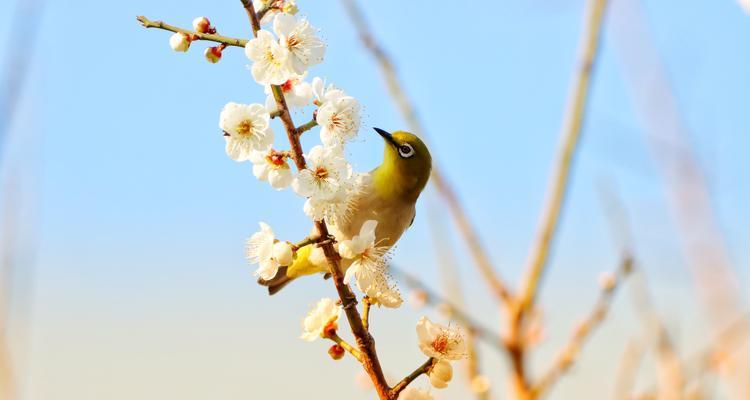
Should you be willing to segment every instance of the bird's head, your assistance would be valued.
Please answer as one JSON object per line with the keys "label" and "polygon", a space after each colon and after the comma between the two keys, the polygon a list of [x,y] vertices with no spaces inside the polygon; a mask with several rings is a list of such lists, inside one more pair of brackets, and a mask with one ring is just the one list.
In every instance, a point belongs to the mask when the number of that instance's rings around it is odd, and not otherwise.
{"label": "bird's head", "polygon": [[415,201],[423,190],[430,176],[432,159],[429,150],[423,141],[414,134],[402,131],[388,132],[378,128],[373,129],[385,140],[384,161],[374,172],[375,184],[383,196],[397,196],[410,201]]}

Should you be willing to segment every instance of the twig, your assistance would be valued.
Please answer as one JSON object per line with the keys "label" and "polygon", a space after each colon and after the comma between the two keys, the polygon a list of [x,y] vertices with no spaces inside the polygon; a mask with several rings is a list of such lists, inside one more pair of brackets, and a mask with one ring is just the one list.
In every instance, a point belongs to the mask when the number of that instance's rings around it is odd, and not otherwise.
{"label": "twig", "polygon": [[391,389],[391,398],[397,399],[401,391],[402,391],[413,381],[421,375],[428,373],[430,369],[435,361],[435,358],[429,358],[427,361],[410,374],[404,378]]}
{"label": "twig", "polygon": [[318,125],[316,120],[312,118],[312,120],[296,128],[296,133],[298,136],[311,129]]}
{"label": "twig", "polygon": [[392,265],[388,269],[395,275],[400,277],[409,288],[421,290],[425,294],[427,303],[434,306],[442,306],[460,325],[464,326],[467,330],[486,343],[503,352],[505,351],[499,334],[483,326],[481,322],[475,320],[469,315],[458,307],[443,298],[438,294],[423,284],[416,278],[396,267]]}
{"label": "twig", "polygon": [[645,346],[636,339],[631,339],[628,343],[623,354],[620,359],[617,375],[614,386],[614,391],[613,400],[626,400],[631,399],[631,392],[635,383],[637,372],[643,358],[645,351]]}
{"label": "twig", "polygon": [[369,317],[372,303],[371,302],[369,297],[365,296],[362,301],[363,303],[363,308],[362,319],[363,325],[365,329],[369,330]]}
{"label": "twig", "polygon": [[362,362],[362,355],[360,351],[351,345],[336,334],[335,333],[328,336],[328,338],[340,346],[347,351],[359,361]]}
{"label": "twig", "polygon": [[253,0],[241,0],[241,1],[246,12],[251,25],[253,36],[257,36],[257,33],[260,29],[260,18],[262,18],[262,15],[258,16],[254,9]]}
{"label": "twig", "polygon": [[[469,219],[454,190],[444,177],[437,162],[433,158],[431,181],[448,206],[452,216],[458,227],[464,241],[468,248],[477,267],[494,294],[505,303],[510,303],[513,298],[510,291],[499,275]],[[392,61],[375,39],[364,17],[355,0],[342,0],[347,12],[357,31],[363,46],[370,52],[377,62],[380,68],[388,90],[412,133],[424,138],[426,132],[417,115],[416,109],[403,89]]]}
{"label": "twig", "polygon": [[203,40],[221,43],[229,46],[244,47],[249,40],[244,39],[234,38],[213,34],[202,33],[170,25],[161,21],[152,21],[144,16],[138,16],[136,19],[146,28],[156,28],[174,32],[181,33]]}
{"label": "twig", "polygon": [[572,365],[576,360],[584,345],[596,328],[603,322],[610,307],[616,290],[621,284],[623,279],[627,277],[632,270],[633,260],[626,255],[613,275],[614,281],[610,283],[603,283],[599,297],[590,313],[575,329],[570,339],[559,354],[552,365],[537,382],[532,389],[534,397],[540,397],[551,388],[554,384]]}
{"label": "twig", "polygon": [[[633,266],[634,271],[630,286],[630,296],[642,322],[649,332],[654,331],[656,343],[656,357],[657,365],[662,377],[669,378],[669,383],[662,379],[662,383],[667,384],[672,393],[681,393],[684,383],[682,367],[678,353],[673,340],[653,302],[653,297],[645,280],[645,272],[636,268],[635,262]],[[620,247],[622,254],[630,254],[634,259],[636,255],[633,234],[631,230],[627,211],[617,193],[611,186],[600,186],[600,196],[615,244]]]}

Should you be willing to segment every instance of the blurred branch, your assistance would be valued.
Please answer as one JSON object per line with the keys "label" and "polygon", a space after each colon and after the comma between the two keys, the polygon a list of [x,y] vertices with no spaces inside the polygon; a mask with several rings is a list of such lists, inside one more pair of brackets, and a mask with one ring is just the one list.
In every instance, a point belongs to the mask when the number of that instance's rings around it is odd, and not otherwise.
{"label": "blurred branch", "polygon": [[[474,260],[475,264],[495,295],[508,305],[512,300],[512,295],[507,285],[500,277],[469,218],[455,191],[444,177],[438,164],[433,159],[432,177],[431,181],[448,206],[452,216]],[[375,59],[385,80],[387,88],[410,131],[422,138],[426,138],[426,132],[417,114],[415,107],[404,90],[391,59],[375,39],[367,22],[361,10],[355,0],[342,0],[344,6],[357,31],[363,45]]]}
{"label": "blurred branch", "polygon": [[525,314],[532,309],[540,281],[547,263],[552,242],[567,189],[573,157],[577,148],[585,117],[591,77],[598,53],[604,14],[607,4],[607,0],[589,0],[585,25],[580,37],[578,66],[574,73],[573,81],[562,130],[557,162],[552,174],[535,244],[530,252],[520,290],[518,302],[508,315],[509,327],[507,345],[511,356],[512,366],[510,387],[517,399],[532,399],[536,398],[526,376],[525,351],[522,335]]}
{"label": "blurred branch", "polygon": [[614,400],[628,400],[632,398],[631,393],[635,384],[637,372],[643,358],[645,351],[645,345],[632,338],[628,343],[622,356],[621,356],[617,374],[614,386]]}
{"label": "blurred branch", "polygon": [[[453,244],[446,226],[446,221],[441,218],[443,211],[437,201],[430,201],[428,205],[430,214],[428,220],[431,227],[430,231],[442,283],[442,291],[445,295],[445,299],[453,303],[457,309],[466,309],[461,289],[458,262],[453,251]],[[468,357],[466,363],[466,375],[469,388],[476,396],[477,400],[488,400],[490,396],[490,388],[488,379],[481,375],[480,352],[477,346],[477,334],[469,330],[466,338]],[[501,339],[497,335],[494,340]]]}
{"label": "blurred branch", "polygon": [[562,130],[557,162],[550,180],[544,209],[540,221],[536,241],[530,253],[520,294],[520,306],[521,312],[529,309],[533,304],[548,259],[553,238],[559,221],[559,217],[567,190],[573,158],[577,148],[585,117],[591,77],[598,53],[604,14],[607,4],[607,0],[589,0],[586,25],[581,37],[579,61],[567,106],[567,110]]}
{"label": "blurred branch", "polygon": [[[683,374],[683,367],[673,341],[666,327],[653,302],[653,297],[645,280],[645,272],[636,269],[630,285],[631,300],[647,332],[655,337],[657,367],[660,379],[660,389],[662,393],[668,393],[668,398],[681,396],[684,385]],[[603,205],[605,216],[609,223],[615,243],[624,254],[631,254],[635,258],[634,238],[631,229],[627,211],[615,190],[611,186],[604,185],[600,187],[600,200]]]}
{"label": "blurred branch", "polygon": [[[632,0],[615,2],[616,9],[613,13],[612,27],[615,49],[620,55],[624,73],[636,111],[644,126],[651,154],[661,174],[670,211],[695,285],[715,326],[724,326],[735,316],[739,314],[741,303],[737,280],[732,269],[727,250],[713,211],[709,189],[703,172],[691,146],[689,134],[679,109],[678,102],[669,83],[667,72],[646,24],[646,15],[639,1]],[[749,397],[748,392],[741,397]]]}
{"label": "blurred branch", "polygon": [[136,19],[146,28],[156,28],[178,33],[183,33],[192,37],[196,37],[200,40],[210,41],[225,44],[229,46],[244,47],[249,40],[227,37],[215,34],[202,33],[187,29],[181,28],[159,21],[152,21],[144,16],[137,16]]}
{"label": "blurred branch", "polygon": [[498,334],[485,327],[479,322],[474,319],[464,311],[445,299],[434,291],[430,289],[415,277],[390,264],[389,270],[396,276],[401,278],[408,287],[422,291],[425,296],[426,303],[434,307],[439,307],[471,333],[486,343],[501,351],[505,350]]}
{"label": "blurred branch", "polygon": [[577,359],[585,343],[604,320],[611,305],[613,297],[617,289],[632,270],[633,261],[629,256],[625,256],[616,270],[612,274],[610,282],[606,276],[604,281],[600,282],[601,290],[599,297],[590,313],[584,318],[574,330],[573,334],[569,341],[563,348],[548,371],[537,381],[532,390],[534,397],[540,397],[548,391],[573,364]]}

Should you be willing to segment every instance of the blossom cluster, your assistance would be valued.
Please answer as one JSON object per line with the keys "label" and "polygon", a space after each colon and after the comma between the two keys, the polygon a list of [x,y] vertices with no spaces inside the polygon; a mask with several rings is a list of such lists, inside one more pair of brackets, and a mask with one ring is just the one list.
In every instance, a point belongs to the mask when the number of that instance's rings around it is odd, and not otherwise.
{"label": "blossom cluster", "polygon": [[[223,107],[219,117],[219,125],[225,140],[225,152],[230,159],[239,162],[251,161],[253,176],[277,190],[289,189],[305,199],[303,210],[313,221],[324,221],[331,227],[335,247],[342,259],[341,264],[345,271],[344,282],[354,284],[367,298],[367,304],[395,308],[403,303],[400,293],[387,271],[390,247],[382,244],[377,235],[378,221],[368,220],[348,231],[359,229],[358,234],[348,237],[337,228],[347,222],[355,202],[370,182],[368,174],[356,173],[345,157],[344,146],[359,133],[361,122],[361,105],[355,98],[319,77],[308,79],[309,69],[323,61],[327,47],[307,19],[296,16],[297,8],[294,0],[253,0],[254,8],[259,11],[261,29],[245,44],[244,53],[250,63],[250,73],[255,82],[263,86],[266,96],[264,103],[245,104],[230,102]],[[466,345],[461,330],[436,324],[423,317],[416,326],[421,351],[433,361],[426,372],[434,388],[444,388],[451,379],[453,371],[450,362],[467,356]],[[246,254],[249,261],[258,266],[255,274],[264,281],[270,281],[277,277],[281,268],[293,266],[300,250],[297,245],[278,239],[270,225],[260,221],[260,230],[250,236],[246,244]],[[312,115],[312,120],[304,125],[307,129],[318,125],[320,142],[306,153],[302,163],[298,154],[275,147],[275,134],[271,124],[273,118],[287,116],[290,110]],[[333,299],[325,298],[320,300],[304,319],[302,339],[312,341],[320,337],[336,341],[337,322],[343,307]],[[198,17],[193,22],[194,33],[177,32],[168,40],[172,49],[179,52],[187,52],[194,41],[216,34],[216,29],[206,17]],[[308,255],[310,263],[326,266],[326,259],[317,243],[308,242],[299,246],[313,246]],[[431,399],[429,392],[410,388],[401,393],[401,399]],[[204,54],[209,62],[218,63],[226,44],[208,48]],[[345,355],[344,343],[338,342],[329,349],[329,354],[336,360]],[[290,158],[300,169],[296,172],[290,164]],[[304,130],[297,128],[296,135],[302,134]]]}

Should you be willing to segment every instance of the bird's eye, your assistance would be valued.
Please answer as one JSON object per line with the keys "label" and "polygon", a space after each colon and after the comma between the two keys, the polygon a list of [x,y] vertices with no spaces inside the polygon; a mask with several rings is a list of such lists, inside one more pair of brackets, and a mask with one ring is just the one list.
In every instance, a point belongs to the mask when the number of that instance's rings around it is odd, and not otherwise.
{"label": "bird's eye", "polygon": [[408,158],[413,156],[415,152],[413,148],[410,144],[406,144],[400,145],[398,149],[400,156],[404,158]]}

